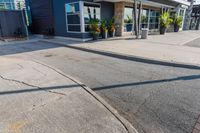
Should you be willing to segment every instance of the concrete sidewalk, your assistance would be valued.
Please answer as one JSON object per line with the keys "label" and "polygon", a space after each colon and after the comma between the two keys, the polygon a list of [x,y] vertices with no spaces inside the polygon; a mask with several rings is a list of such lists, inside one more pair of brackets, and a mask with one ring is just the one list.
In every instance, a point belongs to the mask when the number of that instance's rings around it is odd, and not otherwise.
{"label": "concrete sidewalk", "polygon": [[82,87],[74,81],[68,78],[57,71],[39,63],[28,61],[11,58],[4,58],[0,57],[0,108],[1,106],[0,115],[0,132],[3,133],[69,133],[128,133],[127,129],[126,124],[119,120],[119,118],[110,111],[101,103],[93,96],[89,93]]}
{"label": "concrete sidewalk", "polygon": [[[183,32],[173,33],[168,33],[165,35],[153,35],[149,36],[149,38],[145,40],[141,39],[134,39],[134,37],[126,36],[128,37],[121,37],[113,38],[106,40],[102,40],[94,42],[88,42],[82,43],[75,41],[64,39],[59,39],[41,40],[46,42],[55,43],[68,46],[73,45],[73,47],[76,47],[86,49],[90,49],[92,50],[105,52],[116,55],[117,54],[128,56],[131,56],[147,60],[152,60],[177,64],[185,64],[193,66],[200,66],[200,47],[200,42],[198,46],[194,47],[191,43],[195,43],[195,46],[198,42],[197,42],[200,38],[200,31],[181,31]],[[193,40],[198,40],[196,41]]]}
{"label": "concrete sidewalk", "polygon": [[0,40],[0,46],[3,45],[16,44],[29,43],[35,42],[39,41],[43,39],[41,36],[35,35],[30,35],[29,37],[23,40],[19,40],[13,41],[8,42]]}
{"label": "concrete sidewalk", "polygon": [[101,41],[93,43],[86,43],[82,45],[77,45],[85,48],[93,49],[97,50],[110,52],[140,57],[150,59],[163,61],[170,62],[177,62],[183,64],[187,64],[196,65],[200,66],[200,48],[184,46],[184,44],[187,44],[192,41],[198,38],[200,38],[200,31],[183,31],[185,32],[173,33],[169,33],[163,36],[164,35],[155,35],[149,36],[148,40],[143,40],[139,39],[139,40],[130,39],[127,38],[119,40],[115,40]]}

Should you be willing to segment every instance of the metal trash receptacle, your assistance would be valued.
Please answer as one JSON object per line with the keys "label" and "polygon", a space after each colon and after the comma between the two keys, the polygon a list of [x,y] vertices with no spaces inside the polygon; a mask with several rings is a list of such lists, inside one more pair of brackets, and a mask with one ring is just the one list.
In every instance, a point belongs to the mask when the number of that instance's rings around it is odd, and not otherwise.
{"label": "metal trash receptacle", "polygon": [[142,28],[142,32],[141,37],[143,39],[147,39],[148,37],[148,33],[149,29],[147,28]]}

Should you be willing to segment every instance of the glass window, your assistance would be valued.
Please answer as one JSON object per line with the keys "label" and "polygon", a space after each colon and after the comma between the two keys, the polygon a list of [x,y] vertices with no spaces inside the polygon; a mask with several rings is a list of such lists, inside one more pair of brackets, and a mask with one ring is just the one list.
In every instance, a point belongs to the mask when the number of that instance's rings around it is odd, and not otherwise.
{"label": "glass window", "polygon": [[149,14],[149,10],[145,9],[142,10],[141,23],[141,28],[148,28],[148,24]]}
{"label": "glass window", "polygon": [[80,24],[80,15],[79,14],[76,14],[72,15],[67,15],[68,24]]}
{"label": "glass window", "polygon": [[0,4],[0,10],[3,9],[5,9],[5,5],[4,4]]}
{"label": "glass window", "polygon": [[127,32],[131,32],[133,29],[133,20],[132,15],[133,17],[132,13],[134,8],[126,7],[125,6],[124,19],[124,31]]}
{"label": "glass window", "polygon": [[99,4],[91,3],[86,3],[85,1],[84,6],[84,10],[83,8],[84,15],[85,29],[86,32],[90,31],[89,30],[89,21],[92,19],[96,19],[100,20],[101,18],[101,13],[100,6]]}
{"label": "glass window", "polygon": [[[85,26],[85,31],[89,31],[89,21],[92,19],[101,19],[101,15],[100,4],[95,3],[91,3],[85,2],[83,4],[79,2],[66,4],[65,6],[66,10],[67,27],[67,31],[76,32],[81,32],[81,27],[84,26]],[[84,20],[85,24],[83,25],[81,25],[81,19],[85,19]],[[84,6],[83,7],[82,10],[80,10],[80,5]],[[83,13],[83,18],[80,15]],[[82,13],[80,13],[81,11]]]}
{"label": "glass window", "polygon": [[65,8],[66,7],[67,27],[67,31],[75,32],[79,32],[81,31],[80,16],[80,12],[79,3],[69,3],[71,4],[66,4]]}
{"label": "glass window", "polygon": [[182,19],[182,23],[183,23],[184,15],[184,11],[185,13],[184,9],[180,9],[179,15]]}
{"label": "glass window", "polygon": [[68,25],[68,31],[79,32],[80,32],[80,27],[81,29],[80,25]]}
{"label": "glass window", "polygon": [[66,11],[69,15],[70,14],[76,13],[80,11],[79,4],[80,3],[73,3],[71,4],[66,4]]}
{"label": "glass window", "polygon": [[149,10],[150,11],[150,15],[149,18],[150,16],[149,23],[149,29],[152,30],[159,29],[159,20],[160,12],[159,11]]}

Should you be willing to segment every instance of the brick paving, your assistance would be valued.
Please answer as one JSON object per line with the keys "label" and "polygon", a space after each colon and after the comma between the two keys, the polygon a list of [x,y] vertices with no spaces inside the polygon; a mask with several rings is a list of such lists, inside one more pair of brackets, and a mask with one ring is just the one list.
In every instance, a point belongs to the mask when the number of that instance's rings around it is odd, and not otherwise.
{"label": "brick paving", "polygon": [[192,132],[193,133],[200,133],[200,115],[196,123]]}

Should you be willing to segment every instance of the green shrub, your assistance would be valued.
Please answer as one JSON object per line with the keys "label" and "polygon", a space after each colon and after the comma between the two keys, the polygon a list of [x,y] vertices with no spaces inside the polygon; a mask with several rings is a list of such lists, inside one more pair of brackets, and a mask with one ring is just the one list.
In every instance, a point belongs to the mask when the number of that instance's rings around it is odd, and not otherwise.
{"label": "green shrub", "polygon": [[170,16],[169,12],[163,12],[165,13],[161,14],[160,19],[160,26],[164,28],[168,28],[169,26],[173,21],[174,20],[170,18]]}

